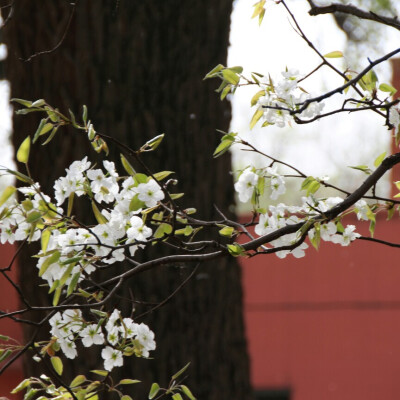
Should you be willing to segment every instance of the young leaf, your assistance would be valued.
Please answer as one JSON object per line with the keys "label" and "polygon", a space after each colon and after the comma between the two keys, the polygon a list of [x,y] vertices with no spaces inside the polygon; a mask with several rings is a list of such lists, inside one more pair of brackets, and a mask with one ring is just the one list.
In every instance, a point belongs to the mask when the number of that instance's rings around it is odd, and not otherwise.
{"label": "young leaf", "polygon": [[219,230],[219,234],[222,236],[229,237],[231,237],[234,232],[234,228],[229,226],[226,226]]}
{"label": "young leaf", "polygon": [[16,192],[16,188],[13,186],[10,186],[6,187],[1,195],[0,200],[0,207]]}
{"label": "young leaf", "polygon": [[105,377],[109,374],[109,372],[104,370],[92,370],[89,372],[91,372],[98,375]]}
{"label": "young leaf", "polygon": [[137,173],[136,172],[132,166],[122,153],[120,154],[121,162],[125,170],[129,175],[133,176]]}
{"label": "young leaf", "polygon": [[94,201],[92,201],[92,208],[94,215],[96,219],[99,224],[104,224],[108,222],[108,221],[105,216],[103,216],[96,205]]}
{"label": "young leaf", "polygon": [[61,296],[62,286],[59,286],[55,291],[55,293],[53,297],[53,303],[52,301],[53,306],[57,306],[59,302],[60,296]]}
{"label": "young leaf", "polygon": [[25,99],[13,98],[9,101],[13,102],[23,105],[25,107],[29,107],[27,108],[31,107],[32,103],[32,101],[24,100]]}
{"label": "young leaf", "polygon": [[58,261],[61,255],[62,254],[58,251],[55,251],[52,255],[45,260],[41,266],[39,273],[40,278],[44,273],[45,273],[49,266]]}
{"label": "young leaf", "polygon": [[325,58],[341,58],[343,57],[343,53],[340,51],[334,51],[330,52],[324,55]]}
{"label": "young leaf", "polygon": [[394,95],[397,91],[397,89],[390,85],[385,83],[381,83],[383,84],[380,84],[379,89],[380,90],[384,92],[388,92],[390,95]]}
{"label": "young leaf", "polygon": [[159,385],[157,383],[153,383],[150,390],[148,397],[148,399],[152,399],[156,396],[160,389]]}
{"label": "young leaf", "polygon": [[172,396],[172,400],[183,400],[182,396],[178,393],[176,393]]}
{"label": "young leaf", "polygon": [[215,67],[208,73],[206,75],[203,79],[204,80],[218,76],[218,73],[225,68],[222,64],[220,64]]}
{"label": "young leaf", "polygon": [[229,139],[225,139],[224,141],[223,139],[216,149],[213,154],[213,157],[216,158],[220,156],[226,152],[231,146],[234,142],[234,140]]}
{"label": "young leaf", "polygon": [[265,90],[261,90],[258,92],[252,97],[251,102],[251,106],[252,106],[256,105],[260,97],[261,97],[266,95],[266,91]]}
{"label": "young leaf", "polygon": [[1,350],[0,357],[0,362],[4,361],[7,358],[12,354],[12,350],[8,349],[6,350]]}
{"label": "young leaf", "polygon": [[236,85],[239,83],[240,77],[231,69],[227,68],[222,71],[223,77],[225,81],[231,84]]}
{"label": "young leaf", "polygon": [[264,112],[263,111],[262,109],[258,109],[254,114],[251,120],[250,125],[250,129],[254,129],[253,128],[258,121],[262,116]]}
{"label": "young leaf", "polygon": [[51,358],[51,363],[54,369],[57,373],[57,374],[61,376],[63,371],[63,364],[60,358],[56,356],[52,357]]}
{"label": "young leaf", "polygon": [[368,166],[362,165],[358,165],[360,166],[350,166],[348,167],[354,169],[359,170],[367,174],[368,175],[370,175],[372,171],[371,170]]}
{"label": "young leaf", "polygon": [[46,230],[42,231],[41,242],[41,248],[43,253],[46,253],[47,248],[51,234],[51,231],[48,229],[44,229]]}
{"label": "young leaf", "polygon": [[375,159],[374,164],[375,167],[379,167],[379,166],[382,162],[386,156],[386,151],[381,154]]}
{"label": "young leaf", "polygon": [[9,393],[14,394],[15,394],[25,389],[31,384],[31,380],[29,379],[25,379],[16,386],[18,387],[16,387]]}
{"label": "young leaf", "polygon": [[163,139],[165,135],[166,134],[162,134],[155,137],[148,141],[142,146],[141,150],[146,151],[152,151],[156,149],[159,146]]}
{"label": "young leaf", "polygon": [[31,141],[30,136],[27,136],[25,140],[23,141],[18,150],[16,156],[17,160],[22,163],[27,163],[29,158],[30,148]]}
{"label": "young leaf", "polygon": [[195,396],[192,393],[189,388],[185,385],[181,385],[181,388],[184,394],[191,400],[196,400]]}
{"label": "young leaf", "polygon": [[190,362],[188,363],[181,369],[177,372],[171,377],[171,381],[174,381],[175,380],[180,376],[187,370],[190,365]]}
{"label": "young leaf", "polygon": [[122,379],[119,383],[119,384],[124,385],[140,383],[141,382],[140,380],[128,379]]}
{"label": "young leaf", "polygon": [[166,178],[170,175],[174,173],[173,171],[163,171],[152,174],[157,181],[160,181]]}
{"label": "young leaf", "polygon": [[70,386],[71,388],[79,386],[86,381],[86,377],[83,375],[79,375],[75,377],[70,384]]}

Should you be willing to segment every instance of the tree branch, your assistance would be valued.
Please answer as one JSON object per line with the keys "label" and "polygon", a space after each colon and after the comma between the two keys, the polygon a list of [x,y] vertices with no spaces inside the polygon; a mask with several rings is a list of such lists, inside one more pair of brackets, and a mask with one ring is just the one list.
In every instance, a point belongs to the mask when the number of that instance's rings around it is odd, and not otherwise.
{"label": "tree branch", "polygon": [[400,31],[400,22],[397,17],[392,18],[380,15],[377,14],[371,11],[365,11],[358,8],[350,4],[346,5],[345,4],[333,3],[327,6],[316,6],[313,0],[307,0],[311,8],[308,15],[315,16],[325,14],[330,14],[338,12],[355,16],[361,19],[368,20],[380,23],[394,28]]}

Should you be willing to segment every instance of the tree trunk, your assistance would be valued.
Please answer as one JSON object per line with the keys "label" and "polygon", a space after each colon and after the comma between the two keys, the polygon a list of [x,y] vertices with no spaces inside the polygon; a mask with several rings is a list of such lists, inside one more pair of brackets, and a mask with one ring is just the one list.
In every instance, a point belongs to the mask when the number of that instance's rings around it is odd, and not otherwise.
{"label": "tree trunk", "polygon": [[[179,191],[186,193],[181,203],[188,207],[196,207],[199,218],[216,218],[215,205],[227,212],[233,201],[232,181],[229,175],[230,161],[228,155],[212,161],[212,153],[220,139],[215,129],[228,130],[230,110],[227,102],[221,102],[214,91],[216,82],[201,81],[205,74],[215,65],[226,61],[232,0],[207,1],[149,0],[79,1],[68,27],[72,7],[68,1],[56,0],[19,0],[14,3],[12,17],[3,29],[9,55],[6,65],[6,74],[11,83],[11,96],[32,100],[42,98],[62,111],[73,110],[77,113],[84,103],[88,106],[89,116],[98,131],[112,136],[134,148],[138,148],[149,139],[165,131],[166,138],[154,154],[145,160],[153,171],[175,170]],[[229,259],[201,265],[193,278],[168,304],[145,316],[144,321],[155,331],[158,349],[153,355],[155,360],[127,359],[121,374],[146,381],[153,380],[166,385],[171,375],[190,361],[191,365],[187,382],[199,399],[219,399],[242,400],[250,397],[247,357],[242,316],[240,271],[236,261]],[[33,148],[30,164],[32,174],[46,193],[53,194],[52,184],[70,162],[90,152],[86,139],[75,133],[60,132],[50,146]],[[193,269],[191,265],[158,268],[129,282],[129,292],[138,300],[155,303],[166,299]],[[27,252],[20,256],[22,289],[32,294],[36,304],[48,301],[45,288],[41,293],[32,283],[41,284],[35,277],[37,272]],[[33,134],[38,123],[35,115],[14,118],[14,143],[17,147],[27,134]],[[89,367],[86,361],[73,364],[73,374],[82,373]],[[30,375],[37,373],[37,365],[30,365],[27,361],[26,373]],[[154,251],[146,253],[145,257],[154,257]],[[140,393],[137,398],[145,398],[146,394]],[[113,154],[118,155],[118,149],[112,149]],[[142,313],[138,306],[135,315]],[[53,49],[43,55],[39,52]]]}

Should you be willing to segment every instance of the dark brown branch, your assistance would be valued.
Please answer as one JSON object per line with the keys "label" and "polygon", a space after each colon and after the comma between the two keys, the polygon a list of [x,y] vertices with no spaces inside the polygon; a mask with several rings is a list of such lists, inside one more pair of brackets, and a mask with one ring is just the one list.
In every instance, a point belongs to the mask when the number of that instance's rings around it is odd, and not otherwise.
{"label": "dark brown branch", "polygon": [[311,8],[308,15],[315,16],[325,14],[330,14],[338,12],[355,16],[361,19],[368,20],[380,23],[394,28],[400,31],[400,22],[397,17],[393,18],[379,15],[371,11],[365,11],[358,8],[350,4],[346,5],[345,4],[333,3],[327,6],[316,6],[313,0],[307,0]]}
{"label": "dark brown branch", "polygon": [[38,52],[32,55],[26,59],[20,59],[25,62],[30,62],[32,59],[42,55],[49,54],[53,53],[54,52],[61,46],[64,41],[67,34],[75,12],[76,7],[78,0],[76,0],[76,2],[75,3],[71,3],[71,10],[69,18],[63,34],[61,38],[57,44],[52,48],[51,49]]}
{"label": "dark brown branch", "polygon": [[366,237],[362,236],[358,238],[358,240],[362,240],[369,241],[381,244],[386,245],[390,247],[400,248],[400,244],[394,243],[379,239],[370,237]]}

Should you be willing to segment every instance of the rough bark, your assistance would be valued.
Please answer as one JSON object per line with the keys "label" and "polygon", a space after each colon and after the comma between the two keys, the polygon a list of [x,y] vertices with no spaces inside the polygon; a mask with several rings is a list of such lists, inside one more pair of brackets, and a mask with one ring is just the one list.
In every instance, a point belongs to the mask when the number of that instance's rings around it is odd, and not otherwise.
{"label": "rough bark", "polygon": [[[215,65],[226,61],[232,0],[208,1],[148,0],[80,1],[62,43],[55,51],[34,57],[28,62],[23,61],[38,52],[54,48],[65,33],[71,10],[70,2],[60,0],[19,0],[14,3],[13,16],[5,26],[3,34],[9,50],[6,73],[11,83],[11,96],[29,99],[44,98],[51,104],[65,111],[69,108],[78,111],[82,104],[88,105],[89,115],[97,130],[115,137],[135,149],[154,136],[165,131],[166,139],[154,155],[145,159],[153,171],[164,170],[176,171],[180,191],[185,192],[184,205],[197,208],[201,218],[215,218],[214,203],[226,211],[233,202],[232,182],[229,177],[230,161],[228,155],[212,162],[212,153],[219,139],[215,129],[228,130],[230,110],[226,102],[221,103],[214,92],[215,82],[202,81],[203,76]],[[245,399],[249,397],[248,365],[242,317],[240,271],[235,261],[220,260],[200,267],[194,278],[165,306],[145,317],[144,321],[155,330],[158,348],[154,355],[155,360],[128,360],[121,375],[146,380],[156,380],[166,384],[170,376],[190,360],[191,366],[187,383],[200,399]],[[62,174],[66,164],[90,151],[84,139],[75,133],[64,133],[49,146],[33,148],[31,164],[32,174],[42,185],[45,192],[52,193],[51,183]],[[129,293],[133,293],[135,299],[156,303],[167,297],[191,271],[192,266],[175,266],[149,272],[130,283]],[[43,304],[48,300],[45,292],[32,285],[36,271],[29,254],[21,255],[21,286]],[[26,135],[34,132],[37,120],[31,116],[14,118],[14,142],[17,146]],[[82,373],[88,360],[73,365],[73,374]],[[37,365],[27,364],[26,371],[29,376],[37,369]]]}

